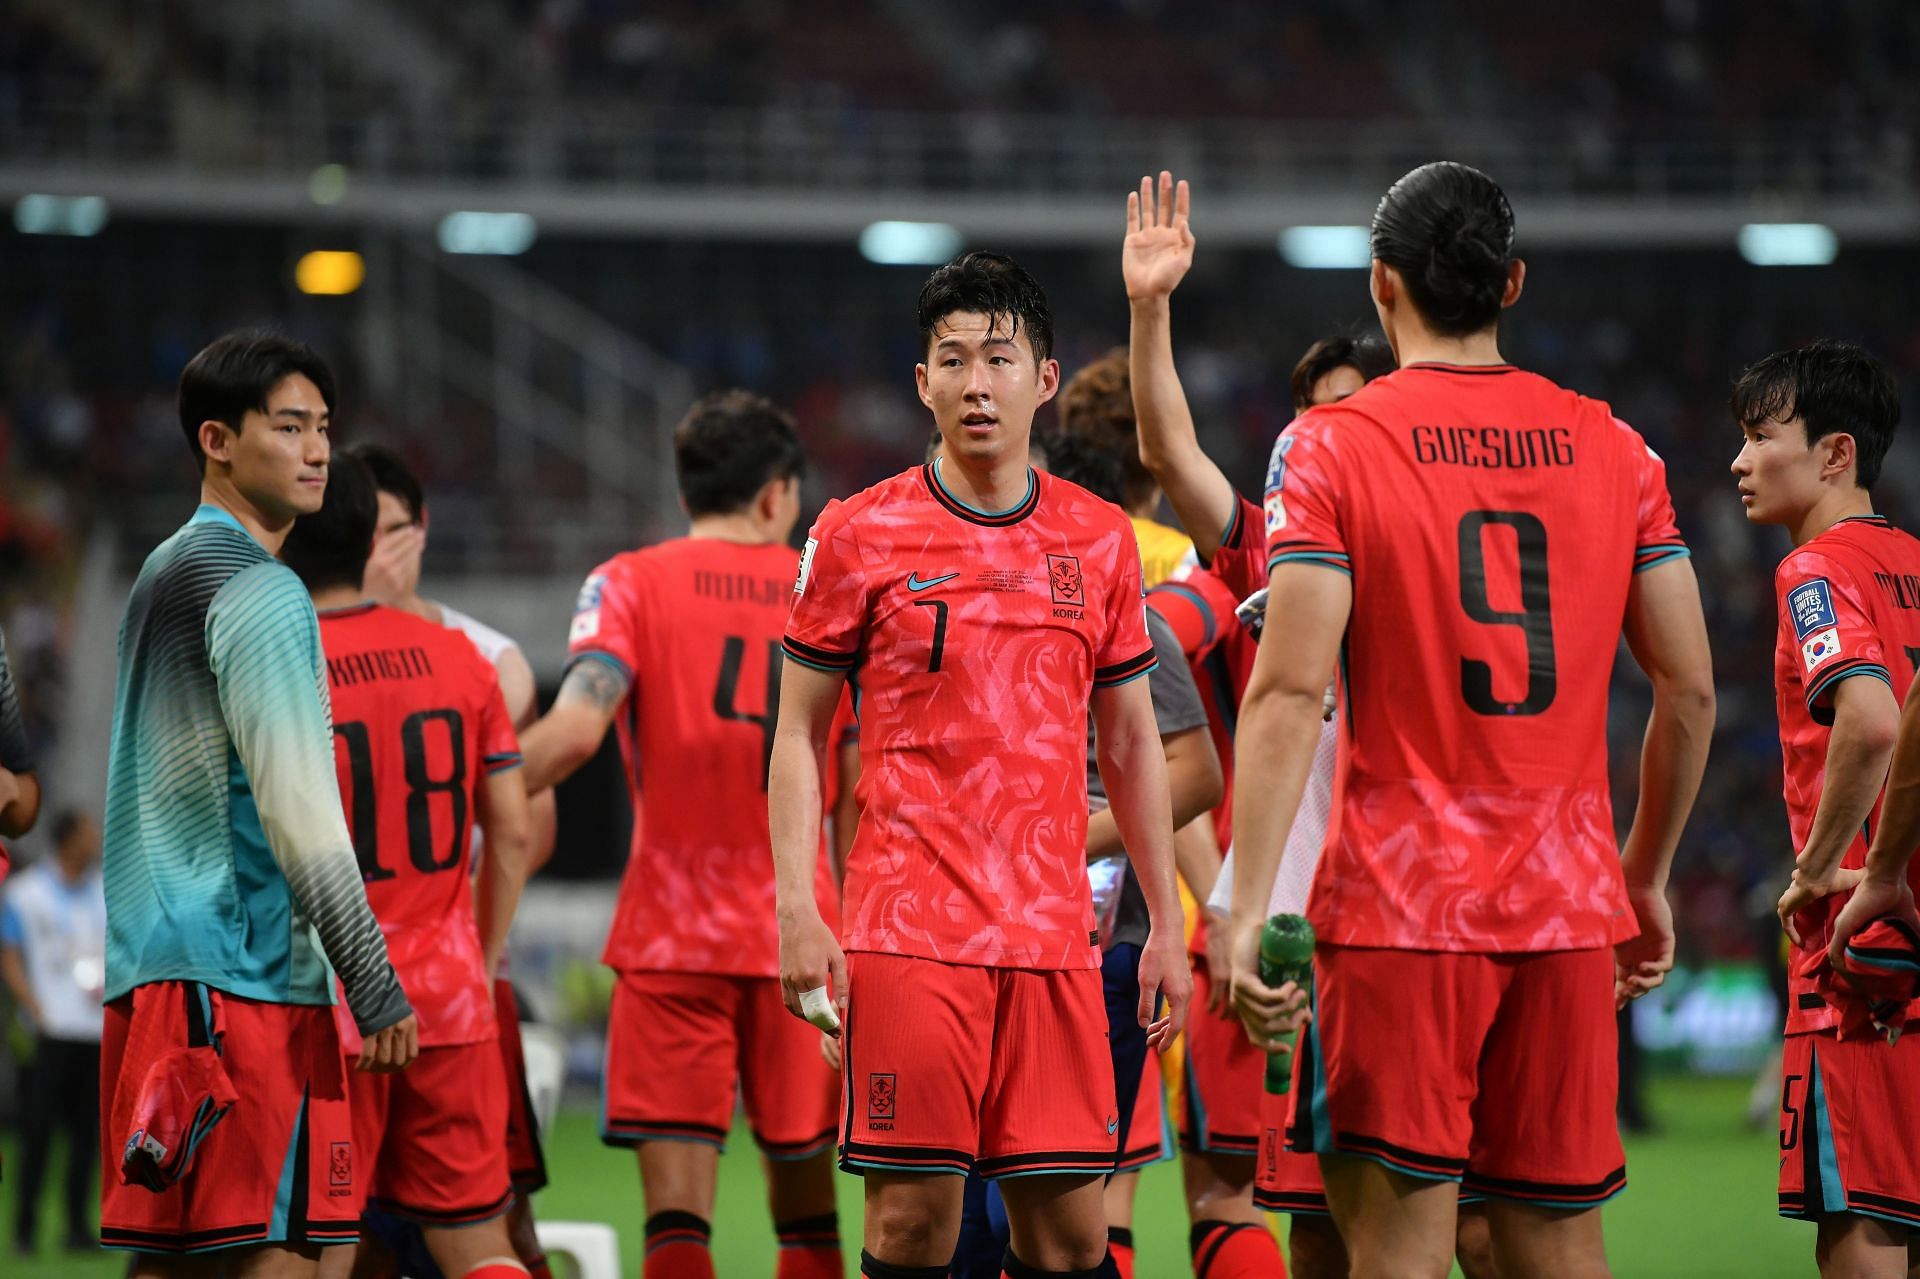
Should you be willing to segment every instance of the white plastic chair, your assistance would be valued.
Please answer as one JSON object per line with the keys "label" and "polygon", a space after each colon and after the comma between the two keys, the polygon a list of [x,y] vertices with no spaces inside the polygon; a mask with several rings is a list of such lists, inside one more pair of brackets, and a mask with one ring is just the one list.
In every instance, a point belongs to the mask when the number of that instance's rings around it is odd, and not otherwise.
{"label": "white plastic chair", "polygon": [[541,1220],[535,1224],[541,1248],[551,1258],[564,1258],[571,1263],[578,1279],[621,1279],[618,1237],[613,1227],[602,1223],[584,1222],[558,1222]]}

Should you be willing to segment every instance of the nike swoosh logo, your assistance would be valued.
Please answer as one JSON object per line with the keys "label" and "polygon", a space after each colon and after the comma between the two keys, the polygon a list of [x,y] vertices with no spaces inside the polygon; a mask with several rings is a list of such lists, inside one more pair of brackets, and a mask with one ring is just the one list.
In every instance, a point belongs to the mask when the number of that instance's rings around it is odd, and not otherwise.
{"label": "nike swoosh logo", "polygon": [[947,574],[940,577],[928,580],[919,579],[916,573],[910,574],[907,584],[909,591],[916,593],[926,590],[950,580],[958,576],[957,572]]}

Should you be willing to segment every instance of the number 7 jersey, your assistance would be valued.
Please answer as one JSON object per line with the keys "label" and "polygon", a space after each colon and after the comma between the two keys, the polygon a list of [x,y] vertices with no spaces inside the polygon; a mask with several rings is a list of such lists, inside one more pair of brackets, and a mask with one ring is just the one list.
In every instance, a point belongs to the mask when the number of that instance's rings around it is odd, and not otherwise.
{"label": "number 7 jersey", "polygon": [[862,819],[847,861],[845,947],[959,964],[1056,970],[1098,967],[1099,953],[1086,867],[1087,719],[1093,690],[1146,675],[1156,662],[1145,624],[1141,564],[1132,527],[1120,509],[1063,480],[1029,471],[1025,498],[1007,511],[984,512],[964,504],[944,486],[937,462],[903,473],[822,511],[803,556],[784,644],[790,660],[849,675],[858,693]]}
{"label": "number 7 jersey", "polygon": [[[1376,381],[1343,402],[1307,412],[1275,444],[1264,501],[1269,567],[1304,562],[1351,575],[1354,599],[1343,654],[1344,794],[1308,909],[1320,937],[1335,944],[1462,952],[1557,951],[1605,946],[1635,935],[1619,864],[1608,785],[1606,726],[1608,689],[1633,574],[1684,555],[1659,457],[1605,406],[1511,367],[1414,364]],[[1263,643],[1286,642],[1286,617],[1270,614]]]}

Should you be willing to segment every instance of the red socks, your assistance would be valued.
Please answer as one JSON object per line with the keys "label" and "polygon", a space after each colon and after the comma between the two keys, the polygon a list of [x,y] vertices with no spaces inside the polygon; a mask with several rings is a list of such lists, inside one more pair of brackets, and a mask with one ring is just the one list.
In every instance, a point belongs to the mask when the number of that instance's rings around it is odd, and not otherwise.
{"label": "red socks", "polygon": [[1133,1232],[1127,1227],[1111,1226],[1109,1230],[1109,1248],[1110,1256],[1121,1279],[1134,1279],[1134,1258],[1135,1252]]}
{"label": "red socks", "polygon": [[462,1279],[523,1279],[529,1273],[519,1261],[489,1261],[468,1271]]}
{"label": "red socks", "polygon": [[844,1271],[836,1214],[831,1212],[814,1217],[776,1223],[779,1251],[776,1279],[842,1279]]}
{"label": "red socks", "polygon": [[716,1279],[709,1247],[711,1228],[707,1221],[689,1212],[669,1211],[654,1214],[647,1219],[645,1227],[645,1256],[642,1273],[643,1279]]}
{"label": "red socks", "polygon": [[1195,1279],[1285,1279],[1287,1272],[1276,1238],[1265,1226],[1253,1223],[1210,1220],[1195,1223],[1189,1233]]}

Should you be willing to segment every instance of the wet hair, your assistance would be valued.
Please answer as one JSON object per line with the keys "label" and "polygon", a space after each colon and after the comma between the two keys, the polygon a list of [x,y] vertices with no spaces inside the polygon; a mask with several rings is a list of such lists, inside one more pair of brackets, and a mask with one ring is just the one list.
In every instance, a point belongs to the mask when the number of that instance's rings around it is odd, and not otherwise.
{"label": "wet hair", "polygon": [[923,352],[931,349],[939,323],[955,313],[972,312],[987,316],[990,328],[1004,318],[1010,322],[1010,333],[1016,337],[1023,329],[1037,363],[1050,358],[1053,342],[1053,322],[1046,295],[1030,274],[1007,256],[977,250],[961,256],[936,269],[923,284],[915,311]]}
{"label": "wet hair", "polygon": [[248,412],[265,412],[271,391],[290,375],[301,374],[313,382],[330,412],[335,403],[335,380],[323,357],[306,345],[269,329],[235,331],[220,337],[196,354],[180,374],[177,399],[180,424],[198,467],[204,473],[206,458],[198,436],[203,422],[216,419],[238,433]]}
{"label": "wet hair", "polygon": [[1514,214],[1505,193],[1488,175],[1463,164],[1444,160],[1416,168],[1394,183],[1375,210],[1370,235],[1372,257],[1396,269],[1421,318],[1440,336],[1464,336],[1487,329],[1496,323],[1505,291],[1514,240]]}
{"label": "wet hair", "polygon": [[1136,419],[1131,394],[1128,352],[1125,348],[1116,348],[1080,370],[1066,383],[1057,401],[1058,434],[1077,434],[1110,453],[1119,467],[1123,499],[1119,503],[1131,509],[1153,500],[1160,486],[1140,460]]}
{"label": "wet hair", "polygon": [[1856,484],[1870,490],[1877,480],[1901,413],[1897,384],[1885,365],[1857,344],[1823,338],[1808,345],[1771,354],[1745,369],[1735,382],[1731,396],[1732,415],[1743,428],[1801,418],[1809,447],[1829,435],[1844,433],[1853,436],[1856,448]]}
{"label": "wet hair", "polygon": [[1056,427],[1045,435],[1046,468],[1052,475],[1079,485],[1103,500],[1120,506],[1124,495],[1122,466],[1112,449],[1089,435],[1065,431]]}
{"label": "wet hair", "polygon": [[425,509],[424,491],[418,478],[399,453],[390,447],[368,442],[351,445],[343,453],[366,466],[379,493],[391,495],[406,507],[414,524],[421,522]]}
{"label": "wet hair", "polygon": [[370,469],[361,461],[343,453],[330,460],[324,499],[319,511],[297,518],[282,547],[280,559],[297,574],[311,593],[338,586],[360,588],[375,536],[378,509],[376,484]]}
{"label": "wet hair", "polygon": [[1326,375],[1342,367],[1350,367],[1356,370],[1366,383],[1394,370],[1393,356],[1386,343],[1378,337],[1337,334],[1319,340],[1309,347],[1294,367],[1290,379],[1290,389],[1295,412],[1303,412],[1311,406],[1314,388]]}
{"label": "wet hair", "polygon": [[805,458],[792,417],[768,399],[743,389],[712,392],[695,402],[673,432],[673,446],[680,493],[690,516],[733,513],[746,507],[768,482],[798,477],[805,471]]}

